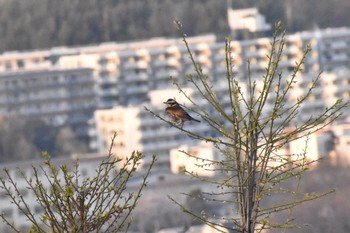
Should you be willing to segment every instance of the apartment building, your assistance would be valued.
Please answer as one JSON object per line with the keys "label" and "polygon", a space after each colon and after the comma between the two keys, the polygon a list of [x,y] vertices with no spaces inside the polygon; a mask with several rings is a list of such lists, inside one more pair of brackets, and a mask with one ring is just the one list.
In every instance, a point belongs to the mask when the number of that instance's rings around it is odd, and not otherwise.
{"label": "apartment building", "polygon": [[[106,43],[98,45],[72,48],[60,47],[42,51],[24,52],[8,52],[0,55],[0,83],[2,100],[0,104],[0,113],[4,118],[14,116],[40,118],[53,125],[67,124],[73,127],[80,138],[86,139],[88,134],[86,128],[87,122],[92,116],[93,111],[97,109],[108,109],[120,105],[133,105],[143,103],[149,100],[148,92],[154,89],[162,89],[169,85],[169,73],[175,78],[181,77],[179,66],[182,62],[178,47],[182,43],[180,39],[155,38],[148,41],[122,43]],[[189,38],[189,43],[194,49],[196,44],[215,43],[215,37],[210,35],[198,37]],[[183,54],[185,50],[182,44]]]}
{"label": "apartment building", "polygon": [[115,156],[121,159],[125,159],[126,157],[130,157],[133,151],[142,151],[141,136],[140,127],[141,121],[139,117],[141,109],[136,107],[116,107],[111,109],[104,109],[96,110],[93,117],[90,121],[90,129],[89,133],[90,139],[90,148],[103,154],[106,154],[110,152]]}
{"label": "apartment building", "polygon": [[169,151],[170,167],[171,172],[175,174],[184,173],[185,171],[194,175],[203,176],[212,176],[217,175],[217,169],[216,165],[211,161],[216,161],[218,155],[212,145],[208,143],[198,143],[198,145],[190,147],[186,145],[179,146],[181,147],[174,148]]}
{"label": "apartment building", "polygon": [[[169,76],[183,85],[187,86],[185,75],[196,75],[186,50],[182,47],[172,46],[166,50],[160,49],[149,52],[145,50],[134,52],[131,61],[136,64],[138,72],[137,85],[133,76],[124,75],[128,81],[121,82],[125,89],[135,90],[139,84],[141,94],[134,103],[128,102],[127,99],[133,99],[132,95],[123,94],[124,98],[123,105],[130,105],[119,111],[128,111],[136,107],[139,111],[137,117],[140,124],[137,129],[138,140],[137,144],[147,156],[145,161],[147,165],[147,158],[154,154],[159,155],[158,167],[169,168],[170,163],[169,158],[170,150],[185,144],[194,146],[198,143],[183,135],[177,130],[168,126],[148,112],[143,109],[145,105],[164,117],[164,106],[162,102],[174,97],[180,102],[186,104],[186,100],[178,93],[174,86],[172,90],[167,89],[171,84]],[[288,36],[286,42],[286,49],[281,58],[281,70],[285,78],[290,78],[296,62],[303,58],[303,50],[308,44],[314,49],[302,67],[304,71],[296,76],[294,84],[288,98],[291,103],[295,103],[298,98],[306,94],[311,83],[319,74],[320,65],[318,61],[319,55],[315,38],[308,34],[308,36],[294,35]],[[262,88],[263,84],[261,79],[268,61],[266,55],[271,47],[270,40],[265,38],[247,41],[231,41],[232,58],[237,80],[239,80],[243,92],[247,94],[246,82],[247,70],[244,64],[246,59],[250,61],[250,75],[257,85],[257,89]],[[325,72],[308,100],[302,107],[303,114],[296,121],[306,120],[311,116],[315,116],[331,105],[339,98],[347,98],[349,85],[347,85],[347,69],[341,69],[336,72]],[[214,84],[213,89],[219,99],[226,108],[226,111],[230,111],[228,91],[226,78],[225,43],[199,44],[194,47],[193,57],[203,66],[203,71]],[[206,124],[189,124],[189,130],[205,135],[216,136]],[[194,90],[189,88],[192,97],[196,98],[198,104],[206,108],[206,104]],[[266,103],[272,107],[265,110],[264,114],[269,114],[274,103],[273,95]],[[207,109],[219,119],[221,118],[214,109]],[[92,138],[92,144],[96,144],[96,139]],[[339,85],[343,86],[340,93]],[[106,110],[106,114],[110,111]]]}
{"label": "apartment building", "polygon": [[41,119],[47,123],[54,126],[65,125],[71,126],[79,136],[86,139],[87,131],[87,121],[91,116],[97,105],[97,100],[94,91],[94,83],[92,70],[88,68],[78,68],[74,69],[54,69],[12,72],[8,72],[0,73],[0,114],[6,118],[17,117],[23,117],[27,119]]}
{"label": "apartment building", "polygon": [[320,65],[322,70],[330,71],[334,71],[340,68],[349,68],[350,48],[350,32],[349,28],[340,28],[337,30],[331,29],[319,30],[310,34],[316,39],[314,40],[320,41],[318,48],[320,56],[319,59]]}
{"label": "apartment building", "polygon": [[[80,124],[92,117],[92,112],[97,109],[109,109],[115,106],[138,106],[151,101],[149,93],[155,90],[163,90],[173,87],[172,80],[187,86],[186,75],[196,76],[192,61],[184,44],[181,39],[153,38],[149,40],[121,43],[110,43],[72,48],[60,47],[40,51],[24,52],[7,52],[0,55],[0,76],[2,80],[2,103],[0,107],[0,113],[6,117],[12,114],[35,117],[43,116],[47,122],[54,124],[64,124],[68,122]],[[344,28],[335,28],[308,32],[302,32],[286,36],[285,49],[281,58],[279,71],[288,76],[295,66],[295,62],[302,58],[304,49],[309,45],[312,49],[303,65],[303,77],[315,75],[321,70],[327,71],[325,85],[329,88],[320,88],[315,95],[316,105],[312,104],[305,110],[314,111],[314,106],[324,105],[321,100],[331,100],[326,96],[331,95],[335,98],[349,96],[347,80],[350,58],[349,51],[350,29]],[[267,54],[271,48],[271,38],[260,38],[240,41],[231,41],[230,46],[233,69],[240,81],[247,82],[249,60],[250,74],[255,80],[259,80],[264,73],[268,60]],[[225,43],[216,41],[216,37],[212,35],[201,36],[188,38],[188,43],[192,51],[192,55],[196,63],[201,65],[203,72],[215,85],[220,96],[220,88],[224,90],[226,71]],[[31,82],[45,76],[51,77],[53,89],[47,89],[43,81]],[[26,98],[34,93],[28,93],[33,86],[38,88],[41,97]],[[80,137],[87,138],[87,130],[74,125]],[[55,80],[58,74],[66,78],[65,85]],[[11,83],[12,89],[7,89],[6,83]],[[21,81],[25,84],[17,85],[12,84]],[[300,87],[297,91],[304,91],[302,84]],[[79,82],[72,79],[81,79]],[[226,99],[225,95],[219,98]],[[335,74],[333,78],[331,72]]]}
{"label": "apartment building", "polygon": [[[101,153],[105,152],[109,148],[112,136],[116,132],[117,136],[113,148],[114,154],[122,158],[130,155],[135,150],[142,151],[145,155],[144,164],[147,166],[151,160],[152,155],[157,155],[158,159],[157,164],[157,168],[168,170],[170,165],[169,156],[170,149],[177,147],[183,144],[195,145],[198,141],[190,138],[175,128],[154,116],[151,112],[145,110],[146,107],[166,120],[170,118],[164,113],[165,104],[163,102],[170,98],[175,98],[180,102],[184,104],[190,104],[176,89],[168,89],[166,90],[156,90],[149,93],[150,102],[135,106],[117,107],[112,109],[96,110],[93,118],[90,122],[90,148],[96,150]],[[185,127],[192,131],[209,135],[210,131],[208,125],[197,126],[193,123],[188,122]],[[186,89],[187,93],[191,93],[192,89]]]}

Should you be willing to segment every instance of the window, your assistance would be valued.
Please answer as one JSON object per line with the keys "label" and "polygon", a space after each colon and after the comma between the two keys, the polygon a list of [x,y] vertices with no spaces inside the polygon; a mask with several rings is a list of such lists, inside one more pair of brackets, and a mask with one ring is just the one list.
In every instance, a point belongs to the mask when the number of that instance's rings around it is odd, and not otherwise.
{"label": "window", "polygon": [[23,68],[24,67],[24,63],[23,60],[18,60],[17,63],[18,68]]}
{"label": "window", "polygon": [[6,63],[5,66],[5,70],[11,70],[12,68],[12,67],[11,63]]}

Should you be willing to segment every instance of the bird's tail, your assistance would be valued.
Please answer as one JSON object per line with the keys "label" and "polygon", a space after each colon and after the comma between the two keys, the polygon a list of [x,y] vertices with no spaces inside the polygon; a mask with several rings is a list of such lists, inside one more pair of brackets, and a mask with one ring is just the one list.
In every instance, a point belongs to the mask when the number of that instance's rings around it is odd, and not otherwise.
{"label": "bird's tail", "polygon": [[200,122],[199,120],[192,118],[193,121]]}

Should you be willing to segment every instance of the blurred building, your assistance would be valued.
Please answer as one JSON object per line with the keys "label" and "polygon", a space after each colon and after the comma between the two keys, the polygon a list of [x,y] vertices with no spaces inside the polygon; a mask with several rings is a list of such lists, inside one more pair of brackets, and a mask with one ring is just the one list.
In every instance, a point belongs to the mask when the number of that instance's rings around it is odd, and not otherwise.
{"label": "blurred building", "polygon": [[140,130],[140,117],[139,119],[140,109],[136,107],[117,107],[110,109],[102,109],[94,111],[94,116],[90,123],[90,129],[89,133],[90,139],[90,148],[103,154],[107,154],[109,151],[119,158],[124,159],[132,154],[133,151],[142,151],[141,137],[142,133]]}
{"label": "blurred building", "polygon": [[[169,149],[188,143],[191,139],[178,134],[174,128],[168,128],[143,109],[145,105],[160,113],[164,110],[163,101],[175,95],[167,91],[175,80],[183,86],[187,86],[186,75],[196,76],[193,65],[182,39],[154,38],[149,40],[120,43],[113,42],[96,45],[69,48],[65,47],[58,47],[40,51],[16,52],[6,52],[0,55],[0,108],[0,113],[4,119],[14,116],[33,117],[40,117],[52,125],[70,124],[81,138],[91,137],[91,149],[97,151],[106,150],[107,141],[98,135],[102,134],[97,128],[106,128],[111,122],[102,127],[96,119],[98,114],[117,115],[126,109],[136,107],[133,117],[125,117],[124,123],[134,118],[140,119],[140,123],[129,124],[133,130],[138,128],[141,136],[133,138],[136,144],[131,144],[129,148],[139,145],[145,153],[159,154],[168,161]],[[286,36],[285,47],[282,55],[278,72],[283,72],[283,76],[288,76],[296,66],[296,62],[302,59],[304,49],[309,45],[311,49],[302,66],[303,72],[298,76],[293,92],[288,98],[293,101],[306,92],[306,86],[323,70],[323,78],[303,108],[304,117],[314,114],[339,98],[349,99],[350,93],[349,75],[350,59],[350,28],[334,28],[321,30],[296,33]],[[192,51],[192,55],[196,62],[202,66],[203,73],[208,76],[219,99],[229,108],[229,98],[224,94],[227,90],[226,77],[225,42],[218,42],[213,34],[194,37],[189,37],[187,41]],[[233,40],[230,45],[232,64],[237,79],[244,86],[248,76],[248,60],[251,77],[259,82],[264,72],[269,59],[266,55],[271,49],[270,38],[264,37],[247,40]],[[259,28],[267,28],[261,15],[255,10],[241,11],[241,17],[249,22],[255,22],[255,31]],[[209,129],[190,124],[189,129],[209,135],[213,134]],[[92,125],[97,126],[96,130],[90,129],[90,134],[86,129],[88,120],[93,118]],[[93,110],[110,109],[113,113],[99,113],[94,115]],[[205,105],[202,99],[197,98],[198,104]],[[121,144],[126,146],[127,137]],[[111,133],[115,126],[111,125]]]}
{"label": "blurred building", "polygon": [[[87,122],[93,115],[93,111],[97,109],[107,109],[119,106],[137,105],[149,101],[149,92],[153,90],[160,90],[170,86],[169,74],[178,81],[192,66],[188,58],[183,55],[188,53],[180,39],[155,38],[147,41],[120,43],[105,43],[98,45],[71,48],[63,47],[58,47],[47,50],[28,52],[6,52],[0,55],[0,91],[0,113],[4,119],[12,117],[39,118],[54,126],[61,125],[70,125],[81,139],[86,139],[88,135],[87,130]],[[215,42],[215,35],[188,38],[189,44],[200,57],[209,51],[207,45]],[[203,58],[202,64],[210,60]]]}
{"label": "blurred building", "polygon": [[[348,167],[350,164],[350,153],[349,155],[350,147],[350,123],[349,118],[343,120],[337,121],[331,124],[316,132],[308,134],[289,143],[288,147],[286,148],[288,153],[286,153],[296,159],[300,159],[305,156],[307,162],[313,161],[317,161],[323,158],[327,158],[329,164],[333,166],[341,166]],[[316,163],[312,165],[316,165]]]}
{"label": "blurred building", "polygon": [[241,9],[235,10],[229,7],[227,11],[228,19],[228,24],[232,34],[235,39],[239,39],[250,38],[259,36],[263,36],[267,34],[267,32],[271,32],[271,25],[267,23],[265,17],[259,13],[258,8],[253,8]]}
{"label": "blurred building", "polygon": [[92,70],[88,68],[77,68],[73,69],[56,69],[10,72],[0,73],[0,114],[6,118],[17,117],[21,117],[27,119],[41,119],[47,123],[54,126],[67,125],[71,126],[79,137],[87,139],[87,122],[91,116],[97,105],[97,101],[94,89],[94,82]]}
{"label": "blurred building", "polygon": [[214,147],[210,144],[206,143],[201,143],[196,146],[190,147],[186,145],[183,145],[177,148],[171,149],[169,153],[170,155],[170,168],[171,172],[175,174],[187,172],[195,175],[202,176],[214,176],[216,167],[213,161],[217,161],[214,151]]}
{"label": "blurred building", "polygon": [[338,122],[334,124],[325,130],[325,138],[326,142],[324,146],[331,158],[330,159],[331,165],[334,165],[346,167],[350,166],[350,152],[349,154],[350,148],[350,119],[348,118],[344,121]]}
{"label": "blurred building", "polygon": [[[181,103],[185,104],[190,102],[184,98],[177,90],[170,89],[164,90],[156,90],[149,93],[150,102],[134,106],[118,107],[110,109],[100,110],[95,111],[94,117],[90,122],[90,129],[89,133],[90,139],[90,147],[100,153],[104,153],[108,150],[112,136],[115,132],[117,135],[113,148],[113,152],[118,156],[122,157],[129,156],[133,150],[141,150],[146,156],[144,163],[147,165],[150,161],[152,155],[157,155],[157,165],[158,169],[164,169],[169,170],[170,165],[169,156],[169,151],[174,148],[184,144],[195,145],[198,141],[190,138],[174,127],[172,127],[154,116],[149,112],[145,110],[145,107],[164,118],[168,120],[168,116],[164,113],[165,101],[169,98],[174,98]],[[195,123],[189,123],[185,125],[187,129],[198,133],[210,133],[210,128],[206,125],[196,126]],[[186,92],[190,95],[192,89],[186,89]]]}
{"label": "blurred building", "polygon": [[228,10],[228,20],[229,26],[231,30],[247,30],[251,32],[262,31],[270,30],[272,26],[268,24],[264,16],[260,14],[257,8],[250,8],[246,9],[234,10],[230,7]]}

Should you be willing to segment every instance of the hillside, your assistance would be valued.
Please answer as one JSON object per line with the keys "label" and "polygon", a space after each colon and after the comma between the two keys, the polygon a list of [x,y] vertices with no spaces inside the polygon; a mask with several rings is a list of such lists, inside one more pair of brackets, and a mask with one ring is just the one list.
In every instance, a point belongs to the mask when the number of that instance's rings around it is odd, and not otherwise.
{"label": "hillside", "polygon": [[[182,21],[188,35],[194,35],[211,32],[221,35],[227,35],[228,27],[226,21],[226,13],[227,1],[197,0],[190,1],[186,0],[150,0],[146,1],[134,0],[74,0],[66,1],[44,0],[0,0],[0,52],[12,50],[24,50],[64,45],[77,45],[97,43],[105,41],[121,41],[163,36],[176,36],[177,32],[172,22],[175,18]],[[281,19],[290,32],[318,27],[327,27],[350,26],[350,0],[336,0],[332,1],[324,0],[312,0],[308,1],[296,0],[277,1],[272,0],[256,1],[251,0],[243,1],[233,0],[234,9],[257,6],[266,17],[269,22],[273,24],[277,19]]]}

